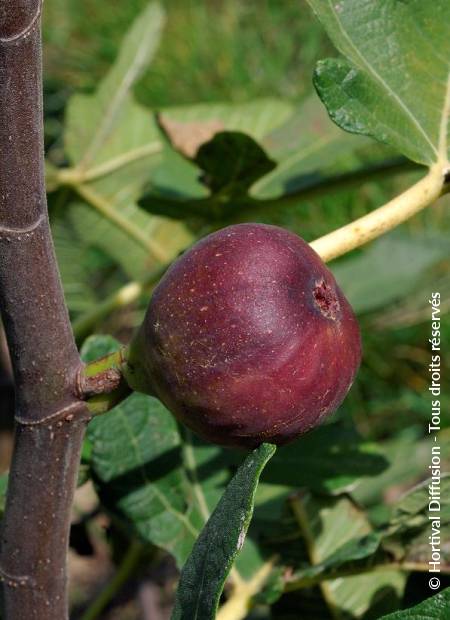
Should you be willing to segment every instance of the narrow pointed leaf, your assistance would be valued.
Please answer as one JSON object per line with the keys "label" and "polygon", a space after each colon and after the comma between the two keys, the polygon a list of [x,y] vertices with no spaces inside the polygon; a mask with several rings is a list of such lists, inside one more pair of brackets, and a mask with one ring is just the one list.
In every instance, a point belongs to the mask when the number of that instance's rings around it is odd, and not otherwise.
{"label": "narrow pointed leaf", "polygon": [[266,464],[276,450],[275,446],[263,443],[259,448],[253,451],[240,467],[228,486],[222,498],[201,533],[181,574],[172,620],[214,620],[225,580],[243,544],[252,515],[255,494],[260,474]]}

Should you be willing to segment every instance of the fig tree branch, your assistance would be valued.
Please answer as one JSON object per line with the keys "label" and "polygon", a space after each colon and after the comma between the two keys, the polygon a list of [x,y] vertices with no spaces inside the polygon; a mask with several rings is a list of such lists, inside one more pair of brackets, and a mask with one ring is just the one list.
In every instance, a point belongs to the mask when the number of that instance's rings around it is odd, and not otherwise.
{"label": "fig tree branch", "polygon": [[72,333],[54,255],[47,214],[44,179],[40,20],[42,4],[40,0],[3,0],[1,7],[0,38],[0,306],[12,361],[16,393],[16,423],[14,453],[10,472],[8,494],[1,539],[0,575],[3,591],[3,620],[60,620],[67,617],[66,562],[71,507],[84,429],[89,412],[76,394],[75,383],[81,364]]}
{"label": "fig tree branch", "polygon": [[426,207],[430,205],[444,193],[445,183],[445,172],[440,165],[430,169],[429,173],[414,185],[381,207],[358,219],[314,241],[310,245],[321,257],[326,263],[350,251],[363,245],[389,231],[410,218]]}

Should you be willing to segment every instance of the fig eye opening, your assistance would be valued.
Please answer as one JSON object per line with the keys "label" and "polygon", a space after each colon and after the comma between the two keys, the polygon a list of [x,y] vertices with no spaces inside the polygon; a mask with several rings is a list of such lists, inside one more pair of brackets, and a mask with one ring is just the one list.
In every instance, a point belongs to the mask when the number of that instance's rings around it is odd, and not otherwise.
{"label": "fig eye opening", "polygon": [[340,304],[335,289],[326,283],[324,279],[315,282],[313,293],[314,303],[322,315],[329,319],[334,320],[338,317],[340,310]]}

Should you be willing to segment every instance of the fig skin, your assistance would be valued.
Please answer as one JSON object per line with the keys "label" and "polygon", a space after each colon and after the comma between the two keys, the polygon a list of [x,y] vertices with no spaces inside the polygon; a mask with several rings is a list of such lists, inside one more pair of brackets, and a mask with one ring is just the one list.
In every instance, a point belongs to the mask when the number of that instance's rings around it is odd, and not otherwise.
{"label": "fig skin", "polygon": [[177,418],[200,436],[214,443],[231,446],[255,447],[263,442],[284,444],[315,427],[338,408],[352,384],[361,360],[361,344],[358,324],[351,308],[330,272],[319,257],[304,240],[289,231],[273,226],[257,224],[238,224],[223,229],[204,238],[177,260],[166,273],[155,290],[142,325],[130,346],[125,375],[132,388],[158,397]]}

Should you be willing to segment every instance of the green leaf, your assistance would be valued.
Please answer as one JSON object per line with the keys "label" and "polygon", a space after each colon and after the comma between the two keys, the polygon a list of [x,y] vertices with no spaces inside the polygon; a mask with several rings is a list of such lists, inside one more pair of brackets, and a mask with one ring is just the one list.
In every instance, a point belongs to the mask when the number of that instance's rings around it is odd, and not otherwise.
{"label": "green leaf", "polygon": [[246,533],[252,516],[254,499],[259,477],[264,467],[276,450],[275,445],[263,444],[247,457],[229,484],[224,494],[200,535],[189,558],[182,571],[173,613],[172,620],[190,619],[188,620],[214,620],[225,580],[233,564],[235,558],[243,545]]}
{"label": "green leaf", "polygon": [[[382,452],[389,465],[385,470],[375,477],[362,477],[351,491],[352,496],[359,505],[369,506],[382,503],[385,496],[390,490],[396,487],[409,488],[419,479],[423,479],[429,472],[428,466],[431,444],[428,439],[421,439],[416,429],[410,427],[404,429],[402,433],[382,443]],[[415,457],[412,462],[409,457],[412,451]]]}
{"label": "green leaf", "polygon": [[[88,204],[76,201],[71,203],[66,210],[73,229],[84,246],[98,249],[105,253],[118,265],[129,278],[137,280],[144,278],[162,262],[169,262],[174,258],[192,242],[192,236],[183,225],[157,216],[148,215],[133,202],[122,202],[120,194],[113,194],[109,203],[111,208],[120,212],[133,227],[137,228],[148,241],[148,250],[126,231],[112,222]],[[90,274],[92,279],[92,270]]]}
{"label": "green leaf", "polygon": [[95,419],[89,426],[88,437],[92,444],[91,470],[101,502],[107,509],[143,540],[164,548],[174,555],[178,563],[182,564],[199,532],[202,524],[202,519],[194,500],[190,495],[189,482],[182,468],[180,440],[175,420],[157,400],[140,394],[133,394],[106,416]]}
{"label": "green leaf", "polygon": [[[197,442],[187,430],[180,434],[176,421],[157,399],[135,393],[105,415],[94,419],[89,426],[87,435],[92,447],[90,465],[93,479],[103,506],[126,527],[143,540],[161,547],[173,554],[179,567],[183,565],[200,531],[220,497],[229,475],[222,458],[222,451],[218,447]],[[85,341],[82,351],[84,361],[90,361],[118,349],[120,344],[110,337],[94,336]]]}
{"label": "green leaf", "polygon": [[[332,123],[315,95],[303,102],[280,124],[272,128],[265,121],[272,116],[273,102],[267,101],[262,109],[263,114],[256,133],[249,106],[229,106],[230,123],[212,117],[216,105],[204,106],[205,118],[202,122],[189,114],[191,108],[185,108],[185,117],[180,110],[173,119],[166,111],[161,115],[162,123],[171,143],[183,156],[168,149],[161,164],[155,171],[140,204],[149,212],[174,218],[226,222],[236,218],[253,219],[264,211],[279,208],[278,199],[293,197],[300,202],[304,193],[314,191],[330,182],[342,183],[351,181],[351,176],[357,169],[360,176],[372,169],[377,175],[391,166],[400,166],[398,159],[394,161],[385,148],[374,146],[371,140],[344,133]],[[233,126],[233,119],[245,119],[246,134],[237,133]],[[212,131],[219,121],[227,131]],[[203,179],[211,189],[210,194],[198,179]],[[243,164],[252,173],[243,177]],[[228,175],[219,182],[217,173]],[[255,106],[256,119],[260,109]]]}
{"label": "green leaf", "polygon": [[[420,484],[400,498],[395,507],[395,511],[393,517],[392,522],[398,526],[408,524],[412,518],[417,518],[420,514],[428,520],[428,507],[430,499],[430,491],[429,487],[432,482],[431,478]],[[450,474],[445,475],[443,474],[440,479],[440,484],[439,488],[441,496],[440,500],[441,516],[444,510],[450,515]]]}
{"label": "green leaf", "polygon": [[9,474],[5,473],[1,475],[0,476],[0,519],[2,518],[4,511],[6,502],[6,498],[8,483],[8,475]]}
{"label": "green leaf", "polygon": [[114,157],[128,155],[144,144],[153,145],[157,151],[159,142],[155,140],[158,134],[153,127],[148,114],[139,106],[133,102],[129,94],[132,87],[152,60],[158,46],[164,21],[164,13],[159,3],[150,3],[134,22],[124,38],[117,60],[101,83],[93,96],[77,95],[70,100],[67,112],[66,133],[65,142],[67,151],[72,161],[81,165],[85,169],[95,164],[103,163]]}
{"label": "green leaf", "polygon": [[220,122],[222,131],[244,132],[256,141],[260,141],[285,122],[291,115],[294,107],[287,101],[271,98],[266,98],[249,102],[236,104],[228,103],[203,103],[186,106],[172,107],[164,109],[161,115],[168,120],[186,123],[194,123],[209,121]]}
{"label": "green leaf", "polygon": [[213,193],[225,194],[229,198],[247,193],[255,181],[269,172],[275,167],[275,163],[269,159],[266,153],[252,138],[241,132],[219,132],[208,142],[200,147],[194,161],[204,173],[204,181]]}
{"label": "green leaf", "polygon": [[393,0],[377,1],[343,0],[332,2],[328,0],[308,0],[337,48],[346,58],[321,61],[317,66],[314,78],[314,84],[332,119],[346,131],[369,135],[393,147],[414,161],[428,165],[438,161],[446,162],[448,153],[448,118],[450,103],[449,59],[450,55],[450,4],[445,0],[430,2],[415,0],[404,2]]}
{"label": "green leaf", "polygon": [[51,229],[59,268],[64,288],[65,299],[69,309],[72,313],[85,312],[95,305],[97,298],[92,286],[92,266],[89,261],[89,249],[71,225],[66,213],[51,218]]}
{"label": "green leaf", "polygon": [[[313,576],[315,570],[328,570],[339,562],[351,564],[352,556],[355,562],[369,558],[377,549],[379,540],[377,534],[373,534],[367,517],[349,498],[342,496],[335,498],[322,498],[309,493],[304,493],[291,499],[291,505],[301,533],[305,540],[312,566],[306,570],[305,575],[310,571]],[[388,587],[394,589],[399,597],[405,582],[405,576],[398,571],[387,571],[370,574],[364,574],[333,579],[319,584],[330,611],[340,610],[341,615],[347,614],[353,617],[360,617],[370,609],[374,597],[380,595]]]}
{"label": "green leaf", "polygon": [[151,193],[142,197],[138,202],[141,207],[151,212],[164,214],[180,219],[188,217],[201,217],[205,219],[223,218],[231,209],[227,202],[243,204],[252,202],[248,195],[248,191],[255,181],[273,169],[276,165],[267,155],[263,149],[249,136],[240,132],[219,132],[210,140],[200,147],[193,161],[201,171],[201,179],[211,192],[210,197],[203,199],[196,199],[189,201],[181,201],[177,199],[162,198]]}
{"label": "green leaf", "polygon": [[447,620],[449,616],[450,600],[450,588],[447,588],[434,596],[427,599],[415,607],[406,610],[398,611],[384,616],[379,620]]}
{"label": "green leaf", "polygon": [[[198,124],[216,122],[222,123],[222,131],[233,132],[244,132],[265,150],[269,158],[277,163],[277,167],[253,185],[251,195],[256,198],[271,198],[285,194],[302,187],[308,187],[317,181],[317,171],[324,168],[346,153],[367,147],[369,140],[343,133],[331,122],[319,102],[317,96],[313,95],[293,109],[285,102],[268,99],[245,104],[204,104],[164,110],[161,117],[183,124],[194,123]],[[184,158],[180,158],[181,162],[174,179],[165,173],[173,165],[173,161],[162,164],[156,171],[152,183],[156,194],[181,198],[186,197],[199,199],[207,196],[203,186],[198,181],[199,170]],[[185,171],[185,175],[179,185],[177,181],[181,176],[182,165]]]}
{"label": "green leaf", "polygon": [[[399,562],[413,562],[427,567],[429,559],[429,537],[431,530],[431,519],[434,515],[439,518],[440,538],[445,539],[446,533],[450,531],[450,474],[441,476],[440,487],[440,501],[439,512],[429,512],[430,497],[429,492],[430,479],[415,487],[398,500],[392,508],[392,513],[389,520],[378,528],[376,532],[382,547],[386,551]],[[443,547],[441,557],[442,566],[450,566],[450,556]]]}
{"label": "green leaf", "polygon": [[[335,500],[323,500],[308,494],[293,500],[293,507],[306,539],[309,543],[310,554],[316,559],[315,565],[296,570],[289,580],[295,583],[295,588],[305,588],[318,581],[332,580],[336,573],[345,578],[345,574],[365,572],[378,565],[388,567],[394,558],[398,563],[411,562],[428,567],[430,522],[428,508],[430,479],[403,496],[394,507],[390,521],[373,531],[369,531],[364,515],[353,507],[343,498]],[[329,547],[331,553],[319,562],[317,560],[325,555],[320,546],[321,535],[332,536],[333,529],[327,533],[325,528],[338,528],[339,519],[346,520],[344,510],[353,510],[354,516],[350,519],[355,523],[350,539],[345,540],[347,534],[344,526],[337,539],[344,543],[336,549]],[[450,475],[441,478],[440,534],[443,539],[450,530],[450,503],[448,499],[450,491]],[[320,532],[310,522],[318,509],[321,521]],[[441,561],[443,567],[448,565],[448,555],[443,548]],[[336,523],[331,523],[331,516],[335,519]]]}
{"label": "green leaf", "polygon": [[183,226],[165,218],[151,216],[137,207],[136,202],[150,174],[160,160],[163,150],[163,142],[154,115],[133,100],[131,89],[153,57],[160,37],[164,16],[159,4],[152,3],[138,16],[125,37],[118,58],[93,95],[76,95],[70,99],[67,109],[65,131],[65,150],[78,175],[73,183],[84,202],[71,203],[68,209],[70,218],[78,236],[86,246],[99,248],[113,258],[131,279],[140,279],[158,264],[169,262],[192,241],[192,237]]}
{"label": "green leaf", "polygon": [[333,573],[344,570],[353,570],[358,573],[358,565],[363,572],[367,562],[362,563],[361,560],[366,560],[375,554],[379,550],[381,539],[381,535],[376,532],[372,532],[363,537],[350,540],[345,543],[319,564],[297,571],[293,574],[292,579],[298,582],[303,582],[305,588],[309,580],[313,581],[319,577],[323,580],[333,579]]}
{"label": "green leaf", "polygon": [[315,92],[297,106],[292,115],[281,125],[262,138],[261,143],[273,160],[277,162],[277,167],[254,185],[251,190],[251,196],[260,199],[269,199],[313,189],[324,183],[330,178],[352,173],[355,169],[370,165],[392,156],[384,146],[374,153],[372,141],[361,136],[356,136],[343,132],[331,121]]}
{"label": "green leaf", "polygon": [[[286,102],[270,99],[266,99],[244,104],[203,104],[165,109],[159,116],[160,122],[172,145],[179,153],[167,147],[161,163],[149,180],[146,192],[139,204],[149,212],[177,219],[199,218],[210,220],[221,220],[231,202],[237,211],[241,203],[253,202],[248,196],[248,190],[254,181],[271,170],[275,166],[258,142],[287,119],[292,112],[292,107]],[[213,192],[206,191],[208,185]]]}
{"label": "green leaf", "polygon": [[114,337],[107,335],[94,335],[87,338],[84,342],[81,351],[82,360],[87,364],[93,362],[99,358],[115,352],[119,350],[121,346],[119,342]]}

